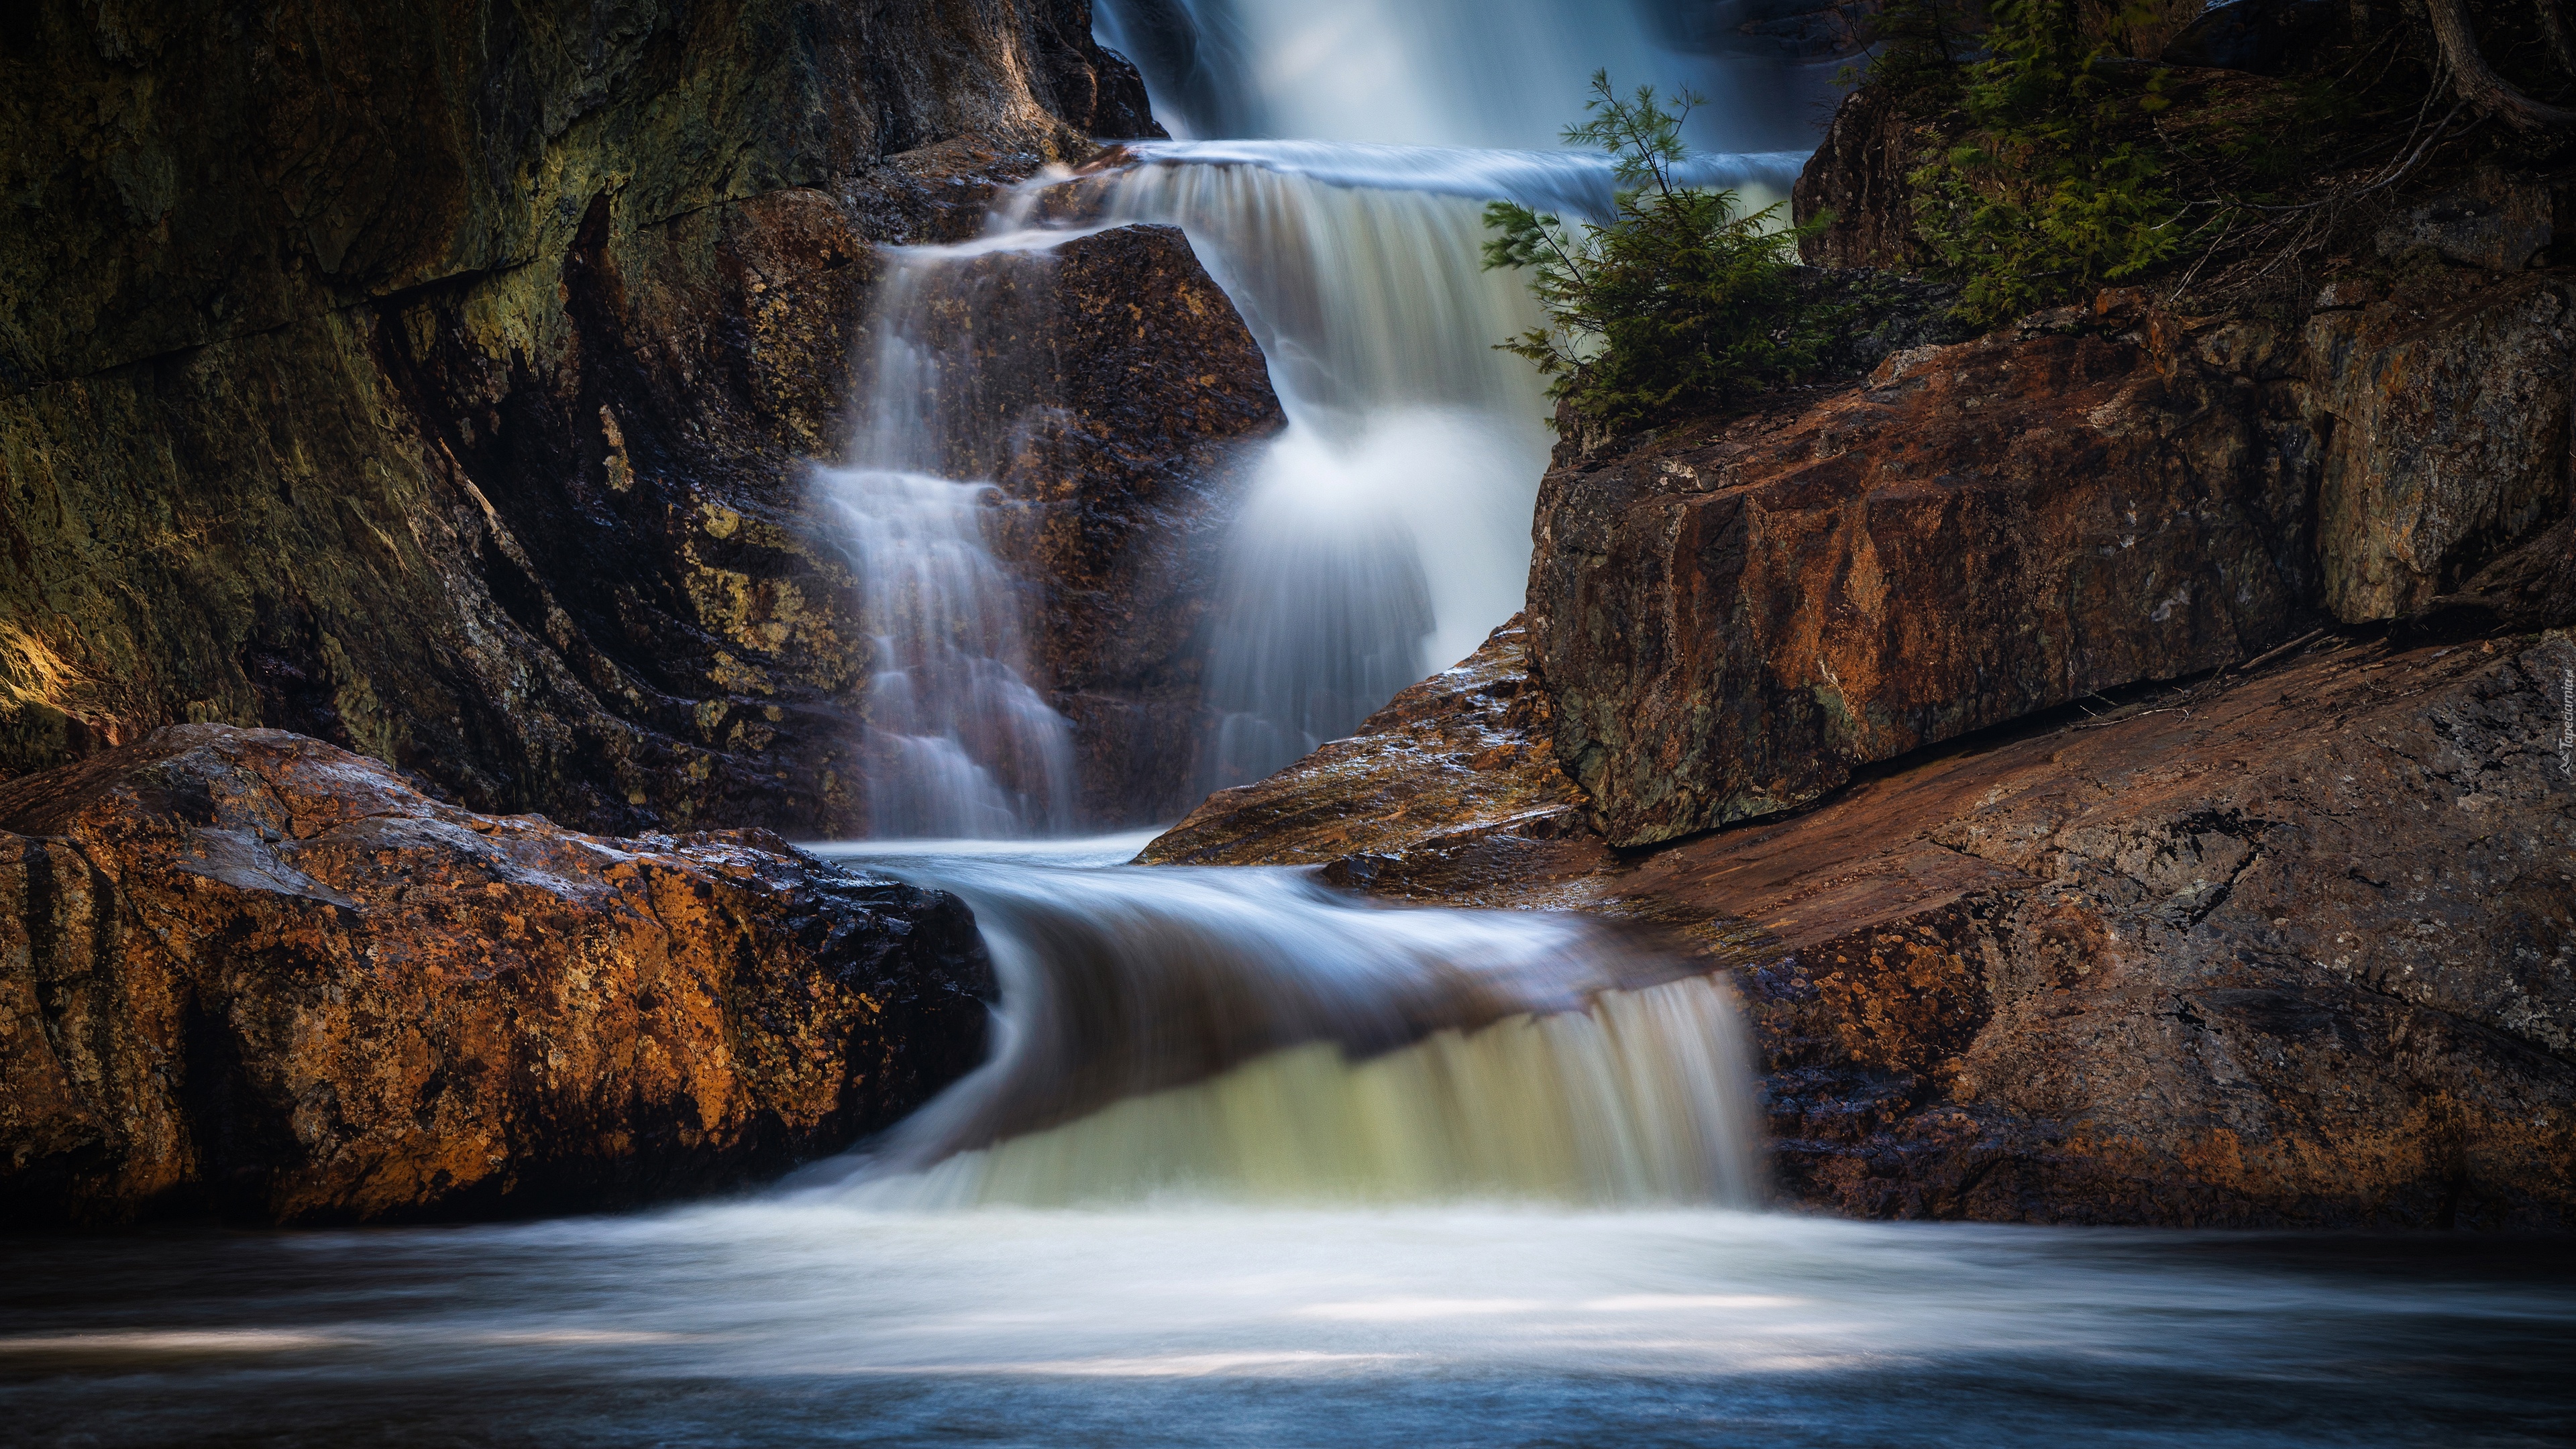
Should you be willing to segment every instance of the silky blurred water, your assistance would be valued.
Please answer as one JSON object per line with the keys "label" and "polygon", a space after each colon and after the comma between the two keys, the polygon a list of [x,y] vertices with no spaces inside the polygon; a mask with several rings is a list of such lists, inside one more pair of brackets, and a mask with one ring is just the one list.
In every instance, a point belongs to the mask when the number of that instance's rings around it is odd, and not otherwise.
{"label": "silky blurred water", "polygon": [[509,1225],[300,1232],[190,1231],[0,1240],[0,1441],[40,1446],[655,1445],[2526,1445],[2567,1442],[2576,1403],[2576,1246],[2567,1241],[2259,1235],[1854,1223],[1762,1210],[1750,1064],[1720,987],[1596,921],[1558,915],[1388,908],[1324,889],[1303,872],[1125,868],[1151,832],[1087,841],[867,842],[824,850],[962,892],[978,909],[1005,989],[995,1061],[885,1140],[737,1198],[648,1213]]}
{"label": "silky blurred water", "polygon": [[1257,1210],[1172,1204],[1115,1211],[870,1212],[817,1202],[751,1202],[632,1217],[501,1227],[12,1241],[0,1247],[0,1438],[27,1445],[1979,1445],[2529,1445],[2567,1443],[2576,1406],[2576,1281],[2567,1244],[2450,1238],[2307,1238],[1845,1223],[1714,1210],[1591,1212],[1469,1205],[1378,1210]]}

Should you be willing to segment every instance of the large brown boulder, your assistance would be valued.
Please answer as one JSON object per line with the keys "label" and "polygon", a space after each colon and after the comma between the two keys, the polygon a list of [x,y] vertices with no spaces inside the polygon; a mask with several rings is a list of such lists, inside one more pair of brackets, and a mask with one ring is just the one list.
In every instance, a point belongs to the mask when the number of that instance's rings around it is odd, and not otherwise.
{"label": "large brown boulder", "polygon": [[484,816],[433,801],[384,766],[288,732],[175,726],[79,765],[0,785],[0,1219],[25,1225],[206,1212],[256,1222],[363,1220],[590,1208],[709,1188],[839,1149],[905,1112],[980,1060],[992,983],[970,915],[954,897],[824,865],[760,831],[607,840],[529,817]]}
{"label": "large brown boulder", "polygon": [[1673,426],[1645,441],[1592,456],[1564,445],[1542,488],[1529,596],[1532,665],[1553,699],[1556,753],[1590,797],[1605,836],[1620,847],[1652,843],[1808,803],[1843,783],[1855,767],[2136,681],[2177,678],[2251,656],[2289,636],[2316,589],[2307,510],[2313,451],[2282,440],[2296,404],[2268,331],[2242,327],[2189,351],[2155,319],[2067,310],[1976,341],[1895,354],[1861,386],[1803,405],[1713,424]]}
{"label": "large brown boulder", "polygon": [[1661,853],[1625,881],[1631,900],[1683,919],[1714,912],[1757,924],[1786,954],[1738,975],[1764,1048],[1782,1183],[1791,1196],[1851,1215],[2110,1222],[2562,1228],[2576,1221],[2576,798],[2564,741],[2576,646],[2553,634],[2414,648],[2331,640],[2300,660],[1994,746],[1928,757],[1790,820],[1726,832]]}

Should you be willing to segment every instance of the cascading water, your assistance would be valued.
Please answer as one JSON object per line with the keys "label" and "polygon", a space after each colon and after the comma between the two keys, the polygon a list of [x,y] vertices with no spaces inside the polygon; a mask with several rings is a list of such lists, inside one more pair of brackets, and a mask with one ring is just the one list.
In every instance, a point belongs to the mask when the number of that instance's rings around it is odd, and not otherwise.
{"label": "cascading water", "polygon": [[1233,531],[1213,624],[1205,701],[1218,722],[1199,759],[1199,784],[1210,789],[1256,780],[1358,725],[1365,716],[1438,663],[1462,656],[1517,606],[1528,558],[1527,521],[1549,444],[1542,399],[1528,368],[1490,346],[1537,320],[1521,285],[1478,269],[1479,203],[1426,191],[1347,187],[1255,164],[1201,164],[1161,149],[1158,161],[1117,178],[1107,200],[1108,221],[1178,223],[1261,342],[1290,427],[1263,455]]}
{"label": "cascading water", "polygon": [[1176,134],[1192,138],[1295,138],[1436,145],[1528,147],[1551,145],[1564,121],[1581,113],[1586,78],[1604,68],[1623,85],[1694,86],[1713,98],[1693,138],[1711,149],[1806,140],[1815,119],[1806,112],[1829,94],[1833,64],[1785,65],[1781,56],[1730,56],[1710,46],[1707,19],[1736,24],[1755,17],[1756,5],[1666,0],[1156,0],[1096,0],[1096,28],[1101,41],[1136,61],[1153,96],[1156,117]]}
{"label": "cascading water", "polygon": [[[2576,1328],[2576,1267],[2531,1240],[2266,1238],[1836,1221],[1726,1210],[1758,1195],[1748,1048],[1718,986],[1596,924],[1545,915],[1389,910],[1331,894],[1297,873],[1109,869],[1140,841],[867,854],[973,899],[1005,983],[993,1060],[864,1155],[748,1198],[616,1218],[349,1231],[0,1237],[0,1413],[28,1444],[335,1446],[355,1442],[564,1445],[1101,1444],[2033,1445],[2148,1441],[2257,1447],[2550,1442],[2562,1436]],[[1447,658],[1510,610],[1543,440],[1530,382],[1487,348],[1526,319],[1510,283],[1475,271],[1475,205],[1493,195],[1597,212],[1607,168],[1567,155],[1227,142],[1156,148],[1112,189],[1113,217],[1178,221],[1260,331],[1292,417],[1243,512],[1215,686],[1240,728],[1217,751],[1240,772],[1293,751],[1419,675],[1425,636]],[[1015,588],[984,540],[1005,438],[984,406],[994,258],[1046,242],[1017,232],[976,246],[896,253],[879,296],[851,465],[821,474],[869,594],[871,819],[880,835],[1002,835],[1060,828],[1069,794],[1065,727],[1028,682]],[[1565,87],[1641,44],[1626,6],[1561,0],[1103,0],[1104,37],[1146,59],[1161,113],[1235,130],[1511,144],[1539,140],[1573,111]],[[1777,157],[1703,161],[1719,181],[1785,184]]]}
{"label": "cascading water", "polygon": [[1121,1201],[1168,1192],[1238,1201],[1421,1201],[1508,1196],[1586,1204],[1709,1203],[1749,1206],[1760,1198],[1748,1044],[1718,986],[1586,919],[1559,915],[1375,908],[1327,889],[1297,870],[1074,869],[1019,853],[952,853],[894,866],[967,896],[993,953],[1004,992],[993,1059],[860,1158],[822,1170],[840,1199],[882,1208]]}
{"label": "cascading water", "polygon": [[1070,824],[1074,785],[1070,727],[1028,681],[1017,584],[995,561],[983,529],[997,489],[982,477],[1007,441],[989,436],[974,325],[990,315],[990,272],[971,265],[994,247],[894,249],[878,287],[870,327],[872,344],[849,466],[818,470],[818,488],[839,519],[863,593],[874,664],[867,688],[864,755],[868,819],[874,836],[984,838],[1059,832]]}

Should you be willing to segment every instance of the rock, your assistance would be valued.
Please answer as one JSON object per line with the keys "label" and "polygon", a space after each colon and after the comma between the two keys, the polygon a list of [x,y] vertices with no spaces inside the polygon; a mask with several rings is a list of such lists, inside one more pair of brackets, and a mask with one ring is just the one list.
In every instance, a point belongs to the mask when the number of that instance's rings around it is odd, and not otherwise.
{"label": "rock", "polygon": [[1146,862],[1314,863],[1339,885],[1413,901],[1598,912],[1650,931],[1734,983],[1758,1032],[1781,1196],[1848,1216],[2204,1226],[2379,1226],[2565,1229],[2576,1213],[2576,879],[2566,843],[2576,822],[2568,708],[2576,651],[2563,634],[2412,648],[2326,637],[2306,653],[2079,718],[1914,754],[1813,809],[1636,854],[1616,854],[1528,801],[1544,767],[1524,754],[1511,773],[1477,774],[1460,748],[1543,753],[1547,731],[1518,684],[1509,629],[1467,663],[1410,691],[1363,735],[1331,744],[1261,785],[1222,794],[1145,852]]}
{"label": "rock", "polygon": [[2517,181],[2492,173],[2479,177],[2471,187],[2430,198],[2406,209],[2376,233],[2373,245],[2383,258],[2401,258],[2418,249],[2429,249],[2451,263],[2494,271],[2515,271],[2536,263],[2552,244],[2555,204],[2550,186],[2534,181]]}
{"label": "rock", "polygon": [[2354,623],[2422,615],[2452,593],[2481,594],[2465,582],[2486,564],[2570,511],[2569,418],[2576,393],[2576,293],[2562,274],[2536,274],[2456,296],[2404,293],[2366,307],[2322,313],[2310,321],[2307,345],[2314,430],[2329,436],[2319,509],[2325,604],[2340,618]]}
{"label": "rock", "polygon": [[[0,777],[53,767],[187,720],[294,728],[419,773],[468,806],[619,832],[753,821],[808,837],[848,833],[862,818],[854,736],[870,661],[849,563],[812,511],[807,464],[841,452],[853,344],[878,271],[876,246],[971,235],[998,186],[1093,149],[1078,126],[1130,129],[1130,73],[1090,42],[1082,0],[925,10],[766,0],[712,10],[634,4],[339,8],[318,22],[280,5],[167,4],[143,18],[48,0],[0,23],[0,186],[24,223],[0,229],[0,651]],[[1150,330],[1172,294],[1133,298]]]}
{"label": "rock", "polygon": [[1799,240],[1800,257],[1808,266],[1913,271],[1924,261],[1914,231],[1910,174],[1922,164],[1917,122],[1904,114],[1886,87],[1862,86],[1844,98],[1835,111],[1821,144],[1799,173],[1791,192],[1791,217],[1802,226],[1830,211],[1832,222]]}
{"label": "rock", "polygon": [[2288,636],[2316,586],[2305,510],[2314,458],[2278,415],[2289,409],[2260,330],[2200,342],[2223,366],[2186,353],[2178,323],[2154,322],[2111,336],[2073,309],[1979,341],[1894,355],[1862,387],[1720,424],[1676,425],[1625,450],[1589,458],[1565,444],[1543,484],[1529,598],[1532,666],[1554,705],[1554,745],[1611,844],[1631,848],[1802,805],[1841,785],[1856,767],[2129,683],[2186,676],[2253,655]]}
{"label": "rock", "polygon": [[2576,1220],[2576,883],[2566,843],[2576,822],[2564,709],[2576,647],[2560,635],[2442,648],[2352,644],[2280,668],[1980,749],[1929,754],[1806,815],[1711,836],[1658,855],[1620,883],[1631,906],[1694,922],[1714,914],[1758,923],[1788,954],[1738,975],[1764,1047],[1784,1191],[1847,1215],[2217,1225],[2563,1227]]}
{"label": "rock", "polygon": [[1045,0],[1032,11],[1032,27],[1038,44],[1039,68],[1046,79],[1052,111],[1090,136],[1121,140],[1167,137],[1167,132],[1154,119],[1142,76],[1130,61],[1095,40],[1091,0]]}
{"label": "rock", "polygon": [[482,816],[432,800],[382,765],[283,731],[174,726],[78,765],[0,785],[0,1219],[21,1225],[208,1213],[248,1222],[350,1221],[589,1209],[708,1189],[838,1149],[905,1112],[981,1059],[992,983],[970,915],[954,897],[824,865],[758,830],[620,840],[581,835],[535,817]]}
{"label": "rock", "polygon": [[1465,661],[1399,693],[1348,738],[1331,742],[1266,781],[1216,792],[1139,854],[1138,864],[1323,864],[1327,879],[1386,895],[1478,904],[1488,899],[1524,906],[1546,895],[1543,883],[1575,880],[1602,868],[1608,856],[1584,825],[1583,798],[1558,767],[1547,741],[1543,694],[1527,686],[1526,631],[1516,615]]}

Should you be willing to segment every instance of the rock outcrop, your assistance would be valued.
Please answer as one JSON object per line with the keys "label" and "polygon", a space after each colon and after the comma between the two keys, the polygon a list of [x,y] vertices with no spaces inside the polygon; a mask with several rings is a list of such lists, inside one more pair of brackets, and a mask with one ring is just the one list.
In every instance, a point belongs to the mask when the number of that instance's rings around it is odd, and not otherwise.
{"label": "rock outcrop", "polygon": [[1655,857],[1621,883],[1638,906],[1687,919],[1704,913],[1756,923],[1787,954],[1737,975],[1763,1042],[1782,1185],[1793,1197],[1852,1215],[2112,1222],[2564,1228],[2576,1218],[2576,787],[2565,756],[2565,694],[2576,647],[2558,635],[2409,649],[2363,641],[2009,742],[1929,759],[1861,785],[1807,816],[1713,836]]}
{"label": "rock outcrop", "polygon": [[2307,325],[2308,382],[2318,435],[2327,440],[2319,510],[2326,604],[2346,622],[2370,622],[2420,616],[2458,595],[2483,592],[2473,582],[2478,572],[2571,511],[2569,423],[2576,400],[2576,283],[2563,272],[2536,272],[2484,286],[2453,278],[2392,290],[2364,282],[2337,287]]}
{"label": "rock outcrop", "polygon": [[824,865],[757,831],[604,840],[529,817],[482,816],[433,801],[382,765],[286,732],[175,726],[79,765],[0,784],[0,1219],[23,1225],[207,1212],[253,1222],[340,1221],[584,1209],[709,1188],[838,1149],[907,1111],[981,1059],[992,983],[970,915],[954,897]]}
{"label": "rock outcrop", "polygon": [[2373,624],[2467,606],[2521,626],[2563,621],[2576,606],[2566,529],[2576,506],[2567,430],[2576,378],[2570,281],[2554,268],[2503,275],[2440,268],[2398,286],[2364,277],[2332,286],[2304,325],[2170,314],[2133,292],[2105,292],[2090,309],[2059,308],[1971,342],[1891,355],[1862,386],[1720,422],[1677,423],[1625,444],[1563,444],[1542,491],[1529,603],[1532,666],[1551,696],[1557,750],[1614,845],[1645,845],[1816,801],[1866,764],[2109,690],[2201,673],[2254,655],[2324,617]]}
{"label": "rock outcrop", "polygon": [[[844,833],[860,819],[853,720],[869,669],[850,563],[809,508],[806,462],[840,452],[852,347],[878,270],[876,245],[969,235],[998,185],[1093,148],[1086,135],[1150,130],[1133,70],[1092,44],[1083,0],[879,9],[800,0],[673,8],[638,4],[416,7],[171,4],[142,11],[44,0],[0,22],[0,185],[14,221],[0,232],[0,670],[0,777],[52,767],[186,720],[293,728],[420,773],[466,804],[619,832],[751,821],[802,834]],[[1173,287],[1149,287],[1100,324],[1103,349],[1181,316]]]}
{"label": "rock outcrop", "polygon": [[1858,87],[1837,106],[1818,149],[1792,186],[1791,212],[1802,224],[1830,216],[1824,225],[1799,237],[1800,256],[1809,266],[1910,271],[1919,261],[1908,177],[1921,163],[1915,124],[1884,87]]}
{"label": "rock outcrop", "polygon": [[1586,826],[1583,797],[1558,766],[1545,734],[1545,697],[1528,682],[1525,629],[1518,617],[1499,627],[1470,658],[1401,692],[1348,738],[1327,743],[1294,766],[1255,784],[1217,791],[1145,849],[1137,863],[1164,865],[1322,865],[1329,879],[1392,897],[1527,906],[1544,899],[1548,883],[1596,870],[1609,856]]}
{"label": "rock outcrop", "polygon": [[1734,982],[1758,1031],[1780,1191],[1790,1200],[1854,1216],[2157,1224],[2563,1228],[2576,1218],[2576,787],[2566,756],[2576,646],[2559,634],[2408,647],[2321,633],[2271,659],[2088,715],[2075,710],[1885,767],[1815,809],[1642,852],[1615,852],[1567,821],[1570,791],[1547,785],[1546,732],[1507,629],[1474,658],[1269,782],[1221,794],[1145,852],[1147,862],[1321,863],[1327,879],[1396,899],[1605,913],[1653,930]]}
{"label": "rock outcrop", "polygon": [[1553,701],[1556,753],[1586,792],[1611,843],[1640,846],[1799,806],[1839,786],[1859,766],[2112,688],[2211,670],[2288,638],[2317,587],[2307,513],[2315,456],[2280,436],[2296,409],[2263,331],[2193,341],[2232,366],[2209,366],[2155,321],[2069,311],[1972,342],[1893,355],[1863,385],[1787,411],[1664,430],[1652,440],[1595,458],[1563,445],[1542,489],[1529,597],[1532,664]]}

